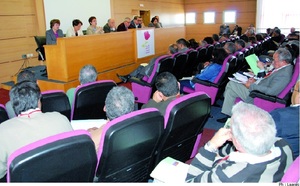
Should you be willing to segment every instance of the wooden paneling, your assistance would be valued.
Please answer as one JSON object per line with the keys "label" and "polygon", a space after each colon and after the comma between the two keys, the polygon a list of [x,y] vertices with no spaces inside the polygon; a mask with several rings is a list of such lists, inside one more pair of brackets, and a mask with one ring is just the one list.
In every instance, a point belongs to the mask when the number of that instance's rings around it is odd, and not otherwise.
{"label": "wooden paneling", "polygon": [[[183,26],[184,24],[184,0],[132,0],[128,1],[120,0],[111,0],[112,8],[114,10],[112,15],[116,20],[116,24],[120,24],[126,16],[127,17],[132,17],[133,15],[132,13],[137,11],[135,10],[143,10],[150,11],[150,18],[151,18],[156,15],[159,15],[160,19],[164,27],[179,26]],[[140,6],[141,3],[144,6]]]}
{"label": "wooden paneling", "polygon": [[35,11],[34,6],[35,8],[34,1],[32,0],[1,0],[0,3],[0,16],[7,15],[35,15]]}
{"label": "wooden paneling", "polygon": [[3,27],[0,30],[0,82],[12,81],[12,78],[19,70],[21,68],[24,61],[21,56],[24,54],[32,54],[35,56],[29,60],[29,66],[40,65],[37,59],[36,46],[33,36],[36,35],[37,26],[35,4],[34,0],[0,0],[0,23]]}
{"label": "wooden paneling", "polygon": [[[256,0],[232,0],[228,1],[212,0],[185,0],[185,12],[194,12],[197,14],[196,23],[195,25],[186,25],[186,39],[194,38],[198,41],[202,39],[207,36],[211,36],[214,33],[219,33],[219,28],[222,23],[223,25],[223,12],[227,10],[236,10],[237,14],[237,18],[236,23],[243,28],[242,32],[245,32],[247,28],[251,23],[255,25],[256,17]],[[214,24],[203,24],[203,11],[215,11],[216,15],[215,19],[216,23]],[[234,28],[235,24],[229,24],[231,30]]]}

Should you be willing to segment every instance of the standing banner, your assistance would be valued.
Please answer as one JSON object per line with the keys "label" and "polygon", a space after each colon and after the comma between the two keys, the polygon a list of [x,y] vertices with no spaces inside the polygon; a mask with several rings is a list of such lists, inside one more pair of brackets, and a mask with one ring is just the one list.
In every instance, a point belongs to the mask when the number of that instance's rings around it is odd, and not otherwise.
{"label": "standing banner", "polygon": [[137,54],[138,52],[137,58],[141,58],[153,55],[155,54],[155,50],[154,35],[154,29],[138,29],[136,30],[137,46]]}

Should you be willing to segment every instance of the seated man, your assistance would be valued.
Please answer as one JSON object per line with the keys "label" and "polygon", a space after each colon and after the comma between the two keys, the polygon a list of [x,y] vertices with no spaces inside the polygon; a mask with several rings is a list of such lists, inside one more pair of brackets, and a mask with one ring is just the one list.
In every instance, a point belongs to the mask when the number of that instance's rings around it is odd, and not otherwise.
{"label": "seated man", "polygon": [[178,50],[178,52],[182,53],[186,52],[189,48],[188,47],[188,43],[189,45],[188,41],[187,41],[183,38],[181,38],[176,41],[176,42]]}
{"label": "seated man", "polygon": [[[275,137],[276,133],[275,123],[269,113],[251,104],[240,102],[232,108],[232,117],[229,122],[229,128],[221,128],[205,146],[200,148],[198,153],[193,160],[190,165],[186,179],[187,182],[267,182],[271,183],[280,181],[284,173],[293,161],[291,150],[285,140]],[[223,152],[226,157],[219,157]],[[226,143],[226,141],[232,141],[232,143]]]}
{"label": "seated man", "polygon": [[103,29],[104,33],[116,32],[117,31],[116,28],[115,23],[115,19],[111,18],[107,20],[109,21],[103,26]]}
{"label": "seated man", "polygon": [[40,103],[41,94],[40,90],[38,86],[35,82],[24,81],[14,85],[10,91],[9,96],[12,103],[13,108],[15,112],[18,116],[1,123],[0,128],[0,178],[4,177],[6,173],[7,165],[7,160],[10,155],[16,150],[22,147],[31,143],[50,136],[69,131],[73,130],[71,125],[68,119],[63,115],[57,112],[42,113],[40,109],[41,109],[41,101]]}
{"label": "seated man", "polygon": [[216,120],[219,122],[224,123],[231,114],[231,110],[235,102],[236,98],[240,98],[244,101],[248,103],[253,103],[253,99],[249,95],[252,90],[256,90],[269,95],[278,95],[287,85],[290,81],[293,73],[293,66],[291,65],[292,59],[292,55],[288,50],[284,48],[279,48],[274,54],[273,59],[274,57],[273,66],[274,67],[273,71],[267,74],[262,78],[256,81],[254,78],[249,78],[247,82],[243,84],[238,83],[231,81],[227,83],[224,94],[224,100],[221,112],[226,115],[224,118]]}
{"label": "seated man", "polygon": [[[108,122],[121,116],[129,113],[133,111],[134,111],[134,104],[135,100],[132,91],[127,88],[123,86],[116,86],[111,89],[107,95],[105,102],[104,111],[106,112],[107,120]],[[102,132],[102,130],[104,125],[102,125],[102,127],[98,128],[92,128],[87,130],[91,133],[91,137],[95,144],[96,152],[98,152],[99,145],[100,143],[100,139]]]}
{"label": "seated man", "polygon": [[[118,74],[117,73],[118,78],[119,78],[125,83],[132,77],[143,78],[141,77],[148,76],[148,78],[151,74],[153,70],[154,66],[156,60],[159,56],[151,59],[149,63],[146,65],[141,65],[135,70],[128,75],[123,76]],[[170,56],[175,53],[178,52],[176,44],[171,44],[168,48],[168,49],[167,55],[171,55]]]}
{"label": "seated man", "polygon": [[[37,82],[37,80],[34,73],[32,71],[28,70],[24,70],[20,72],[17,76],[17,83],[19,83],[23,81],[26,81]],[[12,102],[10,101],[8,101],[5,105],[7,113],[10,119],[11,118],[16,117],[16,114],[12,106]]]}
{"label": "seated man", "polygon": [[241,51],[244,47],[245,49],[245,45],[246,45],[244,40],[240,39],[239,39],[235,41],[235,45],[236,51]]}
{"label": "seated man", "polygon": [[123,31],[127,31],[129,26],[131,22],[130,23],[130,18],[129,17],[125,17],[124,21],[120,24],[119,24],[117,28],[117,32]]}
{"label": "seated man", "polygon": [[134,16],[134,17],[130,24],[128,28],[130,29],[137,28],[142,28],[142,22],[143,24],[142,17],[140,16]]}
{"label": "seated man", "polygon": [[157,90],[154,93],[152,99],[150,99],[147,103],[142,106],[142,110],[144,108],[156,108],[160,111],[162,115],[164,115],[167,107],[172,100],[174,100],[180,96],[180,92],[179,88],[180,86],[175,76],[169,72],[162,72],[157,76],[155,84]]}
{"label": "seated man", "polygon": [[290,144],[293,151],[294,159],[298,157],[299,155],[299,117],[300,95],[300,80],[298,80],[293,90],[293,92],[291,102],[292,102],[291,106],[283,108],[279,108],[274,110],[270,112],[270,114],[273,118],[275,122],[277,132],[276,136],[280,137],[284,139]]}
{"label": "seated man", "polygon": [[[97,71],[95,67],[91,65],[86,65],[82,67],[79,73],[79,79],[80,85],[83,85],[88,83],[95,82],[97,79]],[[76,88],[70,88],[66,93],[67,97],[68,96],[71,108],[72,108],[74,99],[75,93]]]}

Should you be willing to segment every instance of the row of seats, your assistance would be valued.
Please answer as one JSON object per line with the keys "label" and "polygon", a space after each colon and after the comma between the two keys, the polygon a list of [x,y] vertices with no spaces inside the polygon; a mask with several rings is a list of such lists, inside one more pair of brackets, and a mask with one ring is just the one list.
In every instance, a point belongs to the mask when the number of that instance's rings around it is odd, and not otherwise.
{"label": "row of seats", "polygon": [[96,155],[95,147],[87,131],[83,130],[77,130],[60,134],[46,138],[23,147],[14,152],[9,158],[7,166],[7,182],[90,182],[94,181],[99,182],[147,182],[154,167],[163,159],[168,156],[184,162],[192,158],[196,155],[204,126],[210,114],[211,105],[209,96],[203,92],[196,92],[196,93],[185,95],[171,102],[167,109],[164,117],[156,108],[148,108],[135,111],[115,119],[104,125],[101,136],[99,150]]}

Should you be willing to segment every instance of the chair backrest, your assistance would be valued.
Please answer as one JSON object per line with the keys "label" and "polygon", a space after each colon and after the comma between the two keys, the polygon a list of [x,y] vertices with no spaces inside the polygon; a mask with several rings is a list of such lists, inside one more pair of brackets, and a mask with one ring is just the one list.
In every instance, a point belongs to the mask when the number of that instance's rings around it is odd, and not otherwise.
{"label": "chair backrest", "polygon": [[223,63],[222,66],[221,70],[218,75],[215,79],[213,83],[217,84],[221,84],[221,82],[225,79],[226,73],[228,69],[228,63],[232,57],[232,55],[230,55],[225,58]]}
{"label": "chair backrest", "polygon": [[0,104],[0,124],[5,121],[9,119],[5,106],[2,104]]}
{"label": "chair backrest", "polygon": [[188,55],[186,53],[182,53],[178,52],[178,53],[173,54],[174,62],[172,73],[177,79],[177,80],[182,78],[183,76],[183,70],[185,65],[187,61]]}
{"label": "chair backrest", "polygon": [[41,103],[41,108],[42,112],[51,112],[56,111],[64,115],[70,120],[71,118],[71,109],[68,97],[67,96],[63,91],[59,90],[53,90],[49,91],[46,91],[42,92]]}
{"label": "chair backrest", "polygon": [[102,130],[98,155],[98,159],[99,161],[96,172],[96,176],[100,182],[147,182],[150,176],[149,176],[154,166],[154,154],[163,131],[164,120],[163,117],[157,109],[153,108],[144,109],[138,110],[115,119],[107,123]]}
{"label": "chair backrest", "polygon": [[205,61],[207,50],[207,48],[202,46],[201,46],[197,48],[198,53],[197,57],[198,63],[204,63]]}
{"label": "chair backrest", "polygon": [[187,56],[188,54],[186,64],[184,65],[183,70],[183,77],[189,77],[193,75],[193,71],[194,73],[197,69],[198,63],[197,59],[198,51],[194,49],[190,49],[186,52]]}
{"label": "chair backrest", "polygon": [[38,60],[42,60],[42,61],[46,60],[44,48],[43,46],[46,44],[46,36],[34,36],[35,41],[37,45],[37,47],[36,51],[39,53]]}
{"label": "chair backrest", "polygon": [[62,133],[48,137],[20,148],[11,154],[8,159],[7,166],[7,182],[92,182],[93,180],[97,163],[97,157],[94,144],[90,137],[89,133],[85,130],[78,130]]}
{"label": "chair backrest", "polygon": [[298,156],[289,167],[284,174],[281,180],[281,182],[288,183],[299,183],[300,178],[299,173],[300,156]]}
{"label": "chair backrest", "polygon": [[[172,56],[167,55],[163,55],[158,57],[157,57],[154,63],[154,66],[152,71],[149,77],[147,76],[145,76],[141,79],[144,81],[150,84],[153,84],[158,73],[168,71],[172,71],[173,65],[173,60]],[[170,63],[166,63],[165,61],[172,62]]]}
{"label": "chair backrest", "polygon": [[71,120],[88,119],[106,119],[106,115],[104,111],[103,110],[105,104],[105,100],[108,93],[116,84],[114,81],[110,80],[101,80],[99,81],[93,82],[78,86],[75,91],[75,95],[72,108],[71,116]]}
{"label": "chair backrest", "polygon": [[282,91],[278,96],[279,98],[283,99],[287,96],[289,99],[290,95],[288,95],[292,92],[290,92],[292,88],[293,88],[297,81],[299,76],[299,70],[300,56],[298,56],[296,60],[296,63],[295,64],[293,73],[292,78],[290,82],[288,84]]}
{"label": "chair backrest", "polygon": [[212,59],[212,55],[214,47],[215,46],[210,44],[206,46],[207,49],[205,61],[210,61],[208,60]]}
{"label": "chair backrest", "polygon": [[180,161],[184,162],[190,159],[197,137],[201,133],[206,122],[209,117],[211,108],[211,98],[204,92],[200,91],[181,96],[174,100],[168,105],[164,118],[165,130],[159,145],[156,160],[156,164],[160,162],[164,158],[169,156]]}
{"label": "chair backrest", "polygon": [[145,76],[141,79],[144,81],[152,85],[154,83],[155,79],[158,74],[159,73],[167,71],[171,72],[173,67],[173,60],[172,56],[168,55],[164,55],[160,56],[155,60],[153,69],[149,77],[147,76]]}

